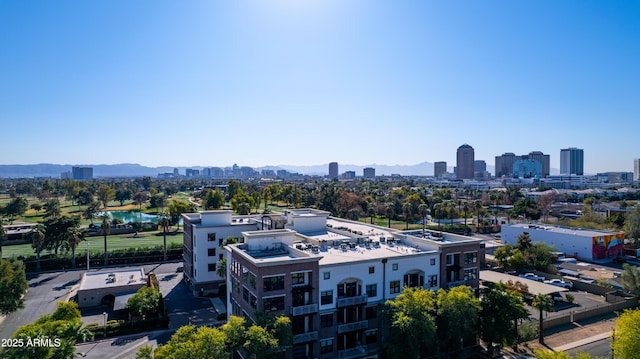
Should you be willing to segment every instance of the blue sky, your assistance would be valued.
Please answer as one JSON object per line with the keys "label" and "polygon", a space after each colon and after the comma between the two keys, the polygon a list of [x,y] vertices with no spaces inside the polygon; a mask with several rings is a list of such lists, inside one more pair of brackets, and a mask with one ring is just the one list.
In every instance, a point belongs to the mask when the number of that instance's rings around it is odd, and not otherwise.
{"label": "blue sky", "polygon": [[454,166],[457,147],[466,142],[475,148],[476,157],[493,166],[495,156],[507,152],[525,154],[536,149],[551,155],[551,166],[558,169],[560,148],[573,147],[585,149],[585,172],[632,171],[633,158],[640,158],[640,1],[449,1],[303,0],[246,1],[36,1],[2,0],[0,6],[0,164],[30,164],[37,163],[88,164],[138,163],[149,166],[314,165],[337,161],[344,164],[412,164],[444,160]]}

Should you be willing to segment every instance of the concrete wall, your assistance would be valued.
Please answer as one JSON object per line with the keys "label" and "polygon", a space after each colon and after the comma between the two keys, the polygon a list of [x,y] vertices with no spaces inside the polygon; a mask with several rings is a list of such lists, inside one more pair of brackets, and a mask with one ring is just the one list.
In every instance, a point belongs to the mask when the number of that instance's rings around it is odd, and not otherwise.
{"label": "concrete wall", "polygon": [[600,306],[594,308],[590,308],[582,310],[568,311],[566,315],[562,316],[543,320],[543,325],[544,329],[552,328],[571,323],[589,319],[594,317],[619,311],[629,308],[634,308],[638,306],[638,298],[631,297],[617,303],[613,303]]}

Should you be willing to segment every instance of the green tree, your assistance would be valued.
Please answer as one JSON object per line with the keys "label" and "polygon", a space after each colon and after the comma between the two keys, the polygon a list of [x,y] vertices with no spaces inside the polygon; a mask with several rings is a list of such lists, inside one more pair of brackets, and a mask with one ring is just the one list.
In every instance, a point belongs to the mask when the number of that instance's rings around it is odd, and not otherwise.
{"label": "green tree", "polygon": [[624,227],[627,238],[636,246],[640,243],[640,205],[636,205],[634,209],[628,210],[625,216]]}
{"label": "green tree", "polygon": [[23,215],[27,210],[29,205],[27,199],[23,197],[16,197],[9,202],[4,209],[5,214],[10,217],[10,221],[13,221],[14,217],[18,217]]}
{"label": "green tree", "polygon": [[221,209],[224,204],[224,194],[217,187],[215,190],[210,190],[212,189],[207,190],[203,199],[203,207],[206,209]]}
{"label": "green tree", "polygon": [[114,200],[116,197],[116,191],[108,185],[106,184],[102,184],[98,189],[97,194],[97,198],[103,205],[105,209],[107,207],[109,202]]}
{"label": "green tree", "polygon": [[624,263],[623,266],[623,271],[621,275],[622,285],[624,289],[630,291],[637,296],[640,296],[640,270],[638,267]]}
{"label": "green tree", "polygon": [[111,223],[109,214],[105,213],[98,217],[101,221],[101,227],[100,234],[103,235],[104,251],[104,265],[108,265],[108,254],[107,241],[107,237],[110,233]]}
{"label": "green tree", "polygon": [[568,353],[561,351],[553,351],[541,349],[536,349],[534,353],[536,359],[571,359],[571,357]]}
{"label": "green tree", "polygon": [[252,325],[245,331],[245,340],[243,347],[249,357],[253,359],[258,359],[267,358],[268,356],[279,348],[278,340],[264,327],[256,325]]}
{"label": "green tree", "polygon": [[494,356],[503,346],[511,346],[517,343],[518,339],[517,329],[517,320],[528,318],[528,313],[524,306],[521,294],[514,290],[508,288],[506,284],[500,283],[488,286],[484,291],[481,300],[480,324],[481,338],[486,344],[489,355]]}
{"label": "green tree", "polygon": [[72,268],[76,269],[76,261],[75,252],[77,248],[81,241],[85,240],[84,232],[78,227],[68,227],[65,233],[65,240],[64,245],[63,243],[64,248],[71,250]]}
{"label": "green tree", "polygon": [[232,358],[234,352],[238,350],[243,346],[245,339],[246,324],[244,318],[232,315],[231,315],[228,321],[223,325],[222,325],[221,329],[226,336],[226,340],[225,342],[228,348],[233,352],[231,352]]}
{"label": "green tree", "polygon": [[170,225],[170,221],[169,220],[164,213],[163,213],[159,220],[158,221],[158,226],[162,228],[163,232],[163,259],[166,263],[167,259],[167,246],[166,237],[167,231]]}
{"label": "green tree", "polygon": [[168,207],[167,207],[171,222],[175,225],[179,225],[180,216],[184,213],[190,213],[197,212],[197,207],[195,204],[188,202],[182,200],[172,199],[169,203]]}
{"label": "green tree", "polygon": [[49,250],[53,250],[56,256],[58,255],[59,248],[63,246],[66,240],[65,236],[69,227],[79,227],[80,223],[80,217],[58,216],[56,217],[52,217],[46,218],[43,222],[45,229],[45,247]]}
{"label": "green tree", "polygon": [[2,225],[2,221],[0,218],[0,260],[2,257],[2,242],[7,239],[7,235],[6,231]]}
{"label": "green tree", "polygon": [[50,199],[46,201],[44,205],[45,211],[45,218],[49,218],[61,216],[61,212],[60,203],[58,199],[54,198],[55,199]]}
{"label": "green tree", "polygon": [[118,188],[115,192],[115,200],[117,200],[120,204],[120,206],[123,206],[125,201],[131,199],[132,193],[128,188]]}
{"label": "green tree", "polygon": [[36,254],[36,270],[39,272],[41,268],[41,252],[44,248],[45,244],[45,227],[41,224],[37,224],[26,236],[28,241],[29,241]]}
{"label": "green tree", "polygon": [[395,358],[411,358],[426,357],[437,352],[436,324],[434,319],[436,298],[434,292],[420,288],[413,289],[405,287],[402,293],[395,298],[386,302],[390,323],[389,336],[386,341],[383,351],[386,357]]}
{"label": "green tree", "polygon": [[83,217],[90,220],[91,224],[93,224],[93,220],[95,217],[96,213],[100,211],[101,207],[101,203],[97,201],[92,201],[94,202],[89,203],[85,209],[82,213]]}
{"label": "green tree", "polygon": [[413,220],[412,219],[412,208],[411,203],[407,202],[404,202],[402,206],[403,211],[403,215],[406,223],[406,229],[408,229],[409,221]]}
{"label": "green tree", "polygon": [[148,195],[144,192],[136,192],[133,196],[133,200],[136,205],[138,205],[140,210],[141,210],[142,204],[144,204],[148,199]]}
{"label": "green tree", "polygon": [[28,286],[23,262],[15,260],[10,260],[0,259],[0,314],[6,315],[24,307],[24,299],[23,297],[26,293]]}
{"label": "green tree", "polygon": [[543,312],[547,311],[548,312],[554,310],[554,302],[550,295],[544,294],[535,294],[532,300],[532,304],[531,304],[533,308],[538,309],[539,313],[539,343],[544,345],[543,320]]}
{"label": "green tree", "polygon": [[141,317],[145,316],[149,318],[158,316],[160,307],[161,307],[162,296],[159,289],[145,286],[139,289],[128,301],[127,305],[131,314],[137,316]]}
{"label": "green tree", "polygon": [[227,270],[227,262],[226,257],[224,257],[218,261],[216,268],[216,273],[219,277],[224,278],[226,278]]}
{"label": "green tree", "polygon": [[388,220],[388,228],[391,228],[391,220],[395,212],[395,207],[393,203],[387,203],[385,206],[385,214]]}
{"label": "green tree", "polygon": [[625,359],[637,359],[640,352],[640,309],[626,309],[616,321],[614,335],[612,343],[612,350],[616,358]]}
{"label": "green tree", "polygon": [[441,342],[446,351],[461,349],[464,338],[475,337],[478,326],[479,314],[481,309],[480,302],[474,295],[472,288],[467,286],[458,286],[447,291],[443,289],[439,289],[437,293],[437,321]]}
{"label": "green tree", "polygon": [[525,252],[531,249],[532,245],[532,241],[530,236],[528,232],[523,232],[522,234],[518,235],[517,240],[516,248],[520,250],[521,252]]}

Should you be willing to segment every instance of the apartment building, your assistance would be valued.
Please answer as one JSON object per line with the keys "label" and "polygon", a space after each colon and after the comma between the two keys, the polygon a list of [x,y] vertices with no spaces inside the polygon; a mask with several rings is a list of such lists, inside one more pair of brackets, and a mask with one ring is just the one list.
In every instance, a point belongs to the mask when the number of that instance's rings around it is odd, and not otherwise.
{"label": "apartment building", "polygon": [[330,218],[328,212],[309,209],[287,211],[283,216],[286,228],[266,230],[242,232],[243,242],[225,247],[228,266],[228,313],[254,320],[259,313],[291,316],[293,329],[293,347],[285,353],[287,358],[361,358],[377,354],[384,342],[384,329],[380,320],[380,311],[385,302],[398,296],[405,287],[421,287],[433,290],[467,284],[478,289],[479,254],[481,250],[481,241],[462,236],[447,235],[436,237],[431,233],[403,232],[352,221]]}

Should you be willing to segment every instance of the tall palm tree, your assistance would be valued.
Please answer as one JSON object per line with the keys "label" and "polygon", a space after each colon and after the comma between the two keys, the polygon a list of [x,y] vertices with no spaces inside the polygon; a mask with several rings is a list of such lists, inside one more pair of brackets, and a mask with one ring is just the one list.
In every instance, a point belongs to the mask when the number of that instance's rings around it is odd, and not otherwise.
{"label": "tall palm tree", "polygon": [[470,206],[468,201],[465,201],[462,207],[464,214],[464,222],[465,228],[467,225],[467,221],[468,213],[470,210]]}
{"label": "tall palm tree", "polygon": [[385,211],[386,209],[386,216],[388,219],[388,228],[391,228],[391,218],[393,215],[395,211],[395,207],[393,203],[387,203],[386,206]]}
{"label": "tall palm tree", "polygon": [[74,269],[76,268],[76,264],[75,251],[78,246],[80,242],[84,240],[84,232],[77,227],[68,227],[65,233],[65,240],[64,244],[66,248],[71,249],[72,255],[72,268]]}
{"label": "tall palm tree", "polygon": [[422,219],[422,224],[423,226],[422,231],[422,235],[424,236],[426,228],[426,217],[429,210],[429,209],[428,205],[423,203],[424,204],[420,204],[418,207],[419,212]]}
{"label": "tall palm tree", "polygon": [[403,212],[403,214],[405,218],[406,226],[407,231],[408,229],[408,225],[412,215],[412,207],[410,202],[404,202],[402,206]]}
{"label": "tall palm tree", "polygon": [[109,214],[105,213],[101,215],[100,214],[99,218],[101,221],[101,230],[100,232],[102,236],[103,234],[104,240],[104,265],[107,265],[108,261],[107,237],[110,233],[110,227],[111,225],[110,218]]}
{"label": "tall palm tree", "polygon": [[476,211],[476,232],[480,231],[479,230],[480,222],[480,211],[482,208],[482,201],[478,200],[477,199],[474,203],[474,207]]}
{"label": "tall palm tree", "polygon": [[532,299],[532,307],[539,310],[539,343],[544,345],[543,328],[543,312],[546,311],[548,312],[553,310],[554,306],[553,300],[550,295],[544,294],[536,294]]}
{"label": "tall palm tree", "polygon": [[219,277],[224,278],[226,278],[227,270],[227,265],[226,267],[227,262],[226,257],[223,257],[222,259],[218,261],[218,263],[216,267],[216,273]]}
{"label": "tall palm tree", "polygon": [[39,272],[41,268],[41,262],[40,260],[41,256],[41,252],[44,247],[45,243],[45,228],[43,224],[38,224],[27,234],[27,238],[31,243],[32,248],[36,251],[36,261],[37,271]]}
{"label": "tall palm tree", "polygon": [[2,225],[2,221],[0,219],[0,258],[2,258],[2,242],[6,239],[7,235],[6,231]]}
{"label": "tall palm tree", "polygon": [[163,259],[166,263],[167,259],[167,253],[166,236],[167,230],[171,224],[169,220],[165,214],[164,213],[158,221],[158,226],[162,228],[163,230]]}

